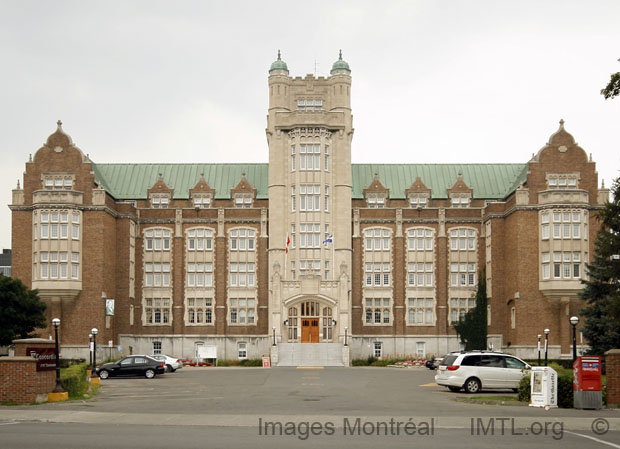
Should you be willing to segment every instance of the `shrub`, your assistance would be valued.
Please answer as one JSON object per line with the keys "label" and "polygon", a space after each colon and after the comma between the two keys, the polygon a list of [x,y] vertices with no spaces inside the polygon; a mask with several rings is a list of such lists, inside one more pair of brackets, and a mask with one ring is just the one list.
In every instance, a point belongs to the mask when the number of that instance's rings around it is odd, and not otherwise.
{"label": "shrub", "polygon": [[[563,408],[573,408],[573,375],[572,370],[566,369],[555,363],[548,365],[551,367],[558,373],[558,407]],[[530,382],[531,376],[524,376],[519,385],[518,392],[518,400],[524,402],[529,402],[531,398],[531,386]]]}
{"label": "shrub", "polygon": [[61,374],[60,379],[62,388],[69,393],[69,399],[81,399],[88,390],[88,383],[86,377],[86,370],[89,364],[83,363],[81,364],[76,364],[64,369],[61,369]]}
{"label": "shrub", "polygon": [[240,365],[246,367],[262,367],[262,359],[247,359],[241,361]]}

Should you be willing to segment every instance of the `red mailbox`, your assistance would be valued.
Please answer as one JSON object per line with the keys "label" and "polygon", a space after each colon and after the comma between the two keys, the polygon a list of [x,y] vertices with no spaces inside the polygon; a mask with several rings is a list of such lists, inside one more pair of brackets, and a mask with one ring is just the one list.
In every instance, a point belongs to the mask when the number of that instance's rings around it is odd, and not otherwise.
{"label": "red mailbox", "polygon": [[598,409],[602,408],[602,368],[600,356],[580,356],[573,364],[573,379],[574,401],[574,408],[580,408]]}

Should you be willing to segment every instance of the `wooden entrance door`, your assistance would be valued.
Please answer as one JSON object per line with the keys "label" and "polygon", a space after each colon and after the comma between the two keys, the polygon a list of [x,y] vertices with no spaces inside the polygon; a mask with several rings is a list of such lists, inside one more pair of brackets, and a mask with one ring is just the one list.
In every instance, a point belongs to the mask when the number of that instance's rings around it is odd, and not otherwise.
{"label": "wooden entrance door", "polygon": [[302,326],[301,333],[301,343],[319,343],[319,318],[303,318],[301,321]]}

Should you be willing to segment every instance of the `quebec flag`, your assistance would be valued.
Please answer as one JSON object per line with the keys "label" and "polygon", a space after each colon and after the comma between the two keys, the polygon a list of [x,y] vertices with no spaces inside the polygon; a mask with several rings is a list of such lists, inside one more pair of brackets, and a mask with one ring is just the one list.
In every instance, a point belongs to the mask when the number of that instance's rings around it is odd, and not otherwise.
{"label": "quebec flag", "polygon": [[333,234],[332,234],[328,236],[323,242],[324,245],[327,245],[329,243],[333,243]]}

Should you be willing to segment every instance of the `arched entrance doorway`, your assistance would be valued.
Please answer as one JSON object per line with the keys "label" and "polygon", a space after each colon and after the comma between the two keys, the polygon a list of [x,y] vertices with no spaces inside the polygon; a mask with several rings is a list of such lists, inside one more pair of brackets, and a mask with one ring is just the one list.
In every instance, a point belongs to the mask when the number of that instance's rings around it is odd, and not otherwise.
{"label": "arched entrance doorway", "polygon": [[297,304],[288,308],[288,338],[290,342],[313,343],[332,341],[333,329],[333,316],[332,307],[322,304],[318,301],[308,300]]}

